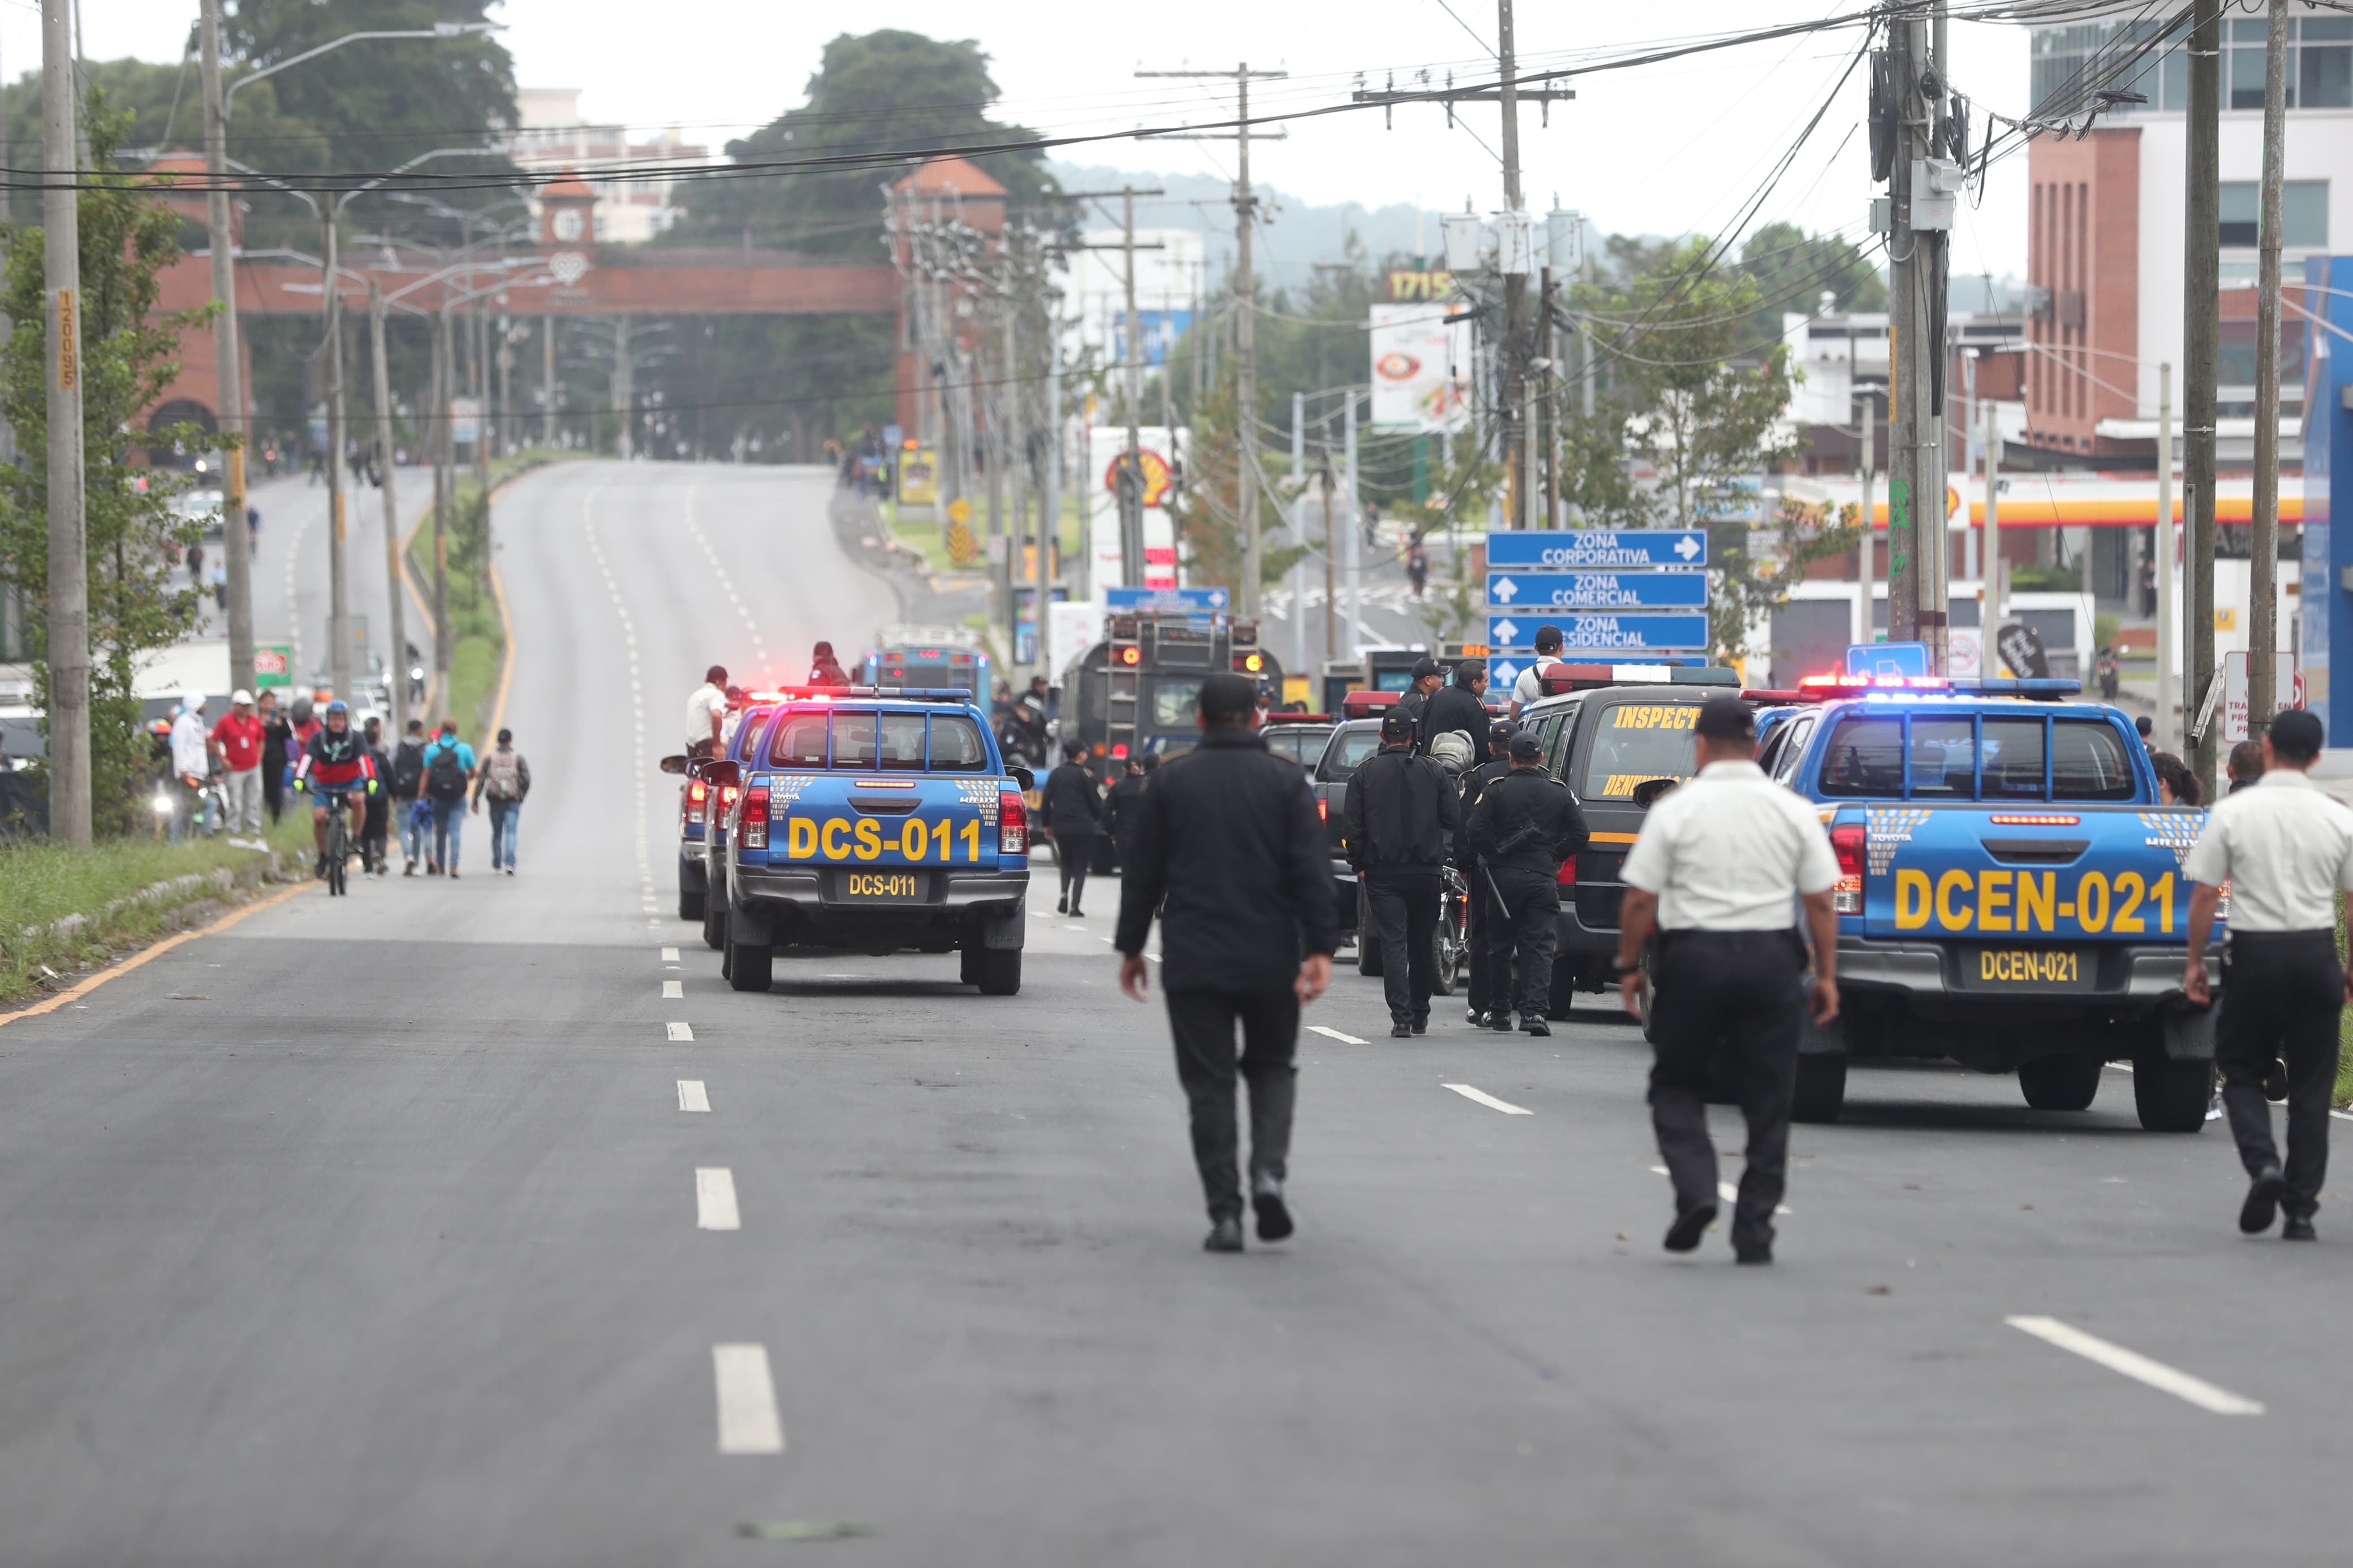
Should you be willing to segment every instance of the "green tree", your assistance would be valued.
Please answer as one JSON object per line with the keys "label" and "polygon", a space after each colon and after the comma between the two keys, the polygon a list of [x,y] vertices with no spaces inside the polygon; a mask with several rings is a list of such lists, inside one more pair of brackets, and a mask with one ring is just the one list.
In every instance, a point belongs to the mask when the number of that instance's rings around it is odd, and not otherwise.
{"label": "green tree", "polygon": [[1819,310],[1822,294],[1829,294],[1835,310],[1875,311],[1886,309],[1886,286],[1874,265],[1852,243],[1834,234],[1808,235],[1795,224],[1776,221],[1759,227],[1744,244],[1738,270],[1757,285],[1757,303],[1743,325],[1737,347],[1742,353],[1761,353],[1781,341],[1783,312],[1810,314]]}
{"label": "green tree", "polygon": [[[132,684],[140,656],[176,641],[193,625],[197,594],[172,586],[172,554],[198,537],[199,525],[181,521],[170,508],[179,477],[147,466],[145,445],[204,439],[191,426],[132,437],[135,418],[156,404],[176,374],[179,332],[207,321],[210,311],[160,312],[159,273],[181,256],[176,215],[113,161],[131,118],[110,109],[103,90],[91,91],[85,115],[92,162],[79,200],[86,531],[90,656],[93,816],[100,832],[123,832],[136,823],[148,752]],[[18,463],[0,468],[0,578],[27,596],[36,647],[36,703],[47,710],[48,668],[42,642],[47,600],[47,346],[43,231],[36,227],[10,231],[0,272],[0,304],[13,328],[0,348],[0,405],[22,451]]]}

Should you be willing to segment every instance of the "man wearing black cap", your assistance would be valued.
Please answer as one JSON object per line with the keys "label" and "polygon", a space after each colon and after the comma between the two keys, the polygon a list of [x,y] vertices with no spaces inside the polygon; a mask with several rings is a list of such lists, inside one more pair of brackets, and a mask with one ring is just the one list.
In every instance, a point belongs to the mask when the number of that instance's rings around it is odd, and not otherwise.
{"label": "man wearing black cap", "polygon": [[1434,659],[1424,656],[1414,664],[1409,687],[1400,696],[1392,710],[1408,715],[1417,725],[1431,697],[1444,683],[1444,672]]}
{"label": "man wearing black cap", "polygon": [[1453,856],[1470,888],[1465,936],[1469,962],[1466,984],[1467,1021],[1475,1027],[1489,1027],[1497,1001],[1508,1010],[1511,990],[1508,944],[1503,950],[1503,976],[1499,984],[1493,977],[1495,963],[1490,951],[1491,932],[1498,915],[1494,898],[1488,892],[1483,866],[1468,839],[1468,821],[1488,788],[1512,770],[1508,744],[1520,727],[1510,720],[1496,720],[1490,728],[1491,752],[1477,766],[1462,773],[1460,783],[1460,808],[1463,826],[1456,834]]}
{"label": "man wearing black cap", "polygon": [[[2191,889],[2183,989],[2192,1002],[2203,1005],[2211,997],[2204,956],[2224,882],[2232,889],[2224,961],[2225,987],[2215,1040],[2223,1103],[2251,1187],[2241,1210],[2240,1228],[2249,1235],[2268,1230],[2281,1207],[2287,1213],[2283,1239],[2315,1240],[2313,1221],[2326,1169],[2330,1104],[2337,1068],[2339,1013],[2353,987],[2353,964],[2340,970],[2335,948],[2335,894],[2353,888],[2353,813],[2313,784],[2307,775],[2323,745],[2324,729],[2316,715],[2299,710],[2277,713],[2262,740],[2263,770],[2254,784],[2217,802],[2182,867]],[[2264,1078],[2284,1058],[2287,1080],[2287,1160],[2283,1170],[2274,1139]]]}
{"label": "man wearing black cap", "polygon": [[1810,1005],[1818,1024],[1836,1017],[1836,858],[1813,805],[1769,780],[1756,764],[1754,715],[1738,698],[1707,700],[1695,721],[1698,773],[1651,805],[1621,874],[1626,884],[1618,964],[1626,1009],[1641,1016],[1640,958],[1655,922],[1659,933],[1650,1036],[1655,1055],[1649,1095],[1654,1129],[1672,1184],[1677,1215],[1664,1239],[1669,1251],[1692,1251],[1716,1214],[1717,1164],[1704,1103],[1713,1058],[1722,1056],[1730,1066],[1749,1134],[1731,1236],[1739,1263],[1770,1264],[1774,1215],[1785,1186],[1788,1133],[1803,1012],[1799,981],[1807,955],[1791,911],[1801,898],[1815,952]]}
{"label": "man wearing black cap", "polygon": [[1366,925],[1358,941],[1379,943],[1385,993],[1395,1038],[1425,1034],[1435,976],[1434,940],[1441,897],[1441,870],[1461,817],[1457,795],[1435,761],[1414,753],[1414,719],[1392,708],[1381,722],[1381,749],[1360,766],[1349,781],[1344,805],[1344,845],[1365,889]]}
{"label": "man wearing black cap", "polygon": [[[1206,678],[1197,702],[1202,739],[1197,750],[1159,768],[1143,796],[1124,869],[1116,937],[1122,990],[1142,1002],[1149,979],[1143,951],[1156,910],[1162,923],[1162,971],[1179,1074],[1189,1102],[1192,1142],[1214,1227],[1204,1244],[1212,1252],[1240,1252],[1243,1244],[1234,1095],[1237,1067],[1250,1086],[1251,1196],[1261,1240],[1280,1240],[1293,1230],[1283,1188],[1295,1085],[1294,1058],[1300,1005],[1325,990],[1335,942],[1328,845],[1304,773],[1267,751],[1251,681],[1223,672]],[[1238,1064],[1234,1048],[1237,1023],[1244,1039]]]}
{"label": "man wearing black cap", "polygon": [[1510,1032],[1515,957],[1521,1026],[1533,1036],[1549,1036],[1546,1015],[1549,1003],[1559,906],[1557,878],[1560,866],[1587,844],[1588,831],[1573,793],[1543,768],[1541,743],[1533,732],[1521,731],[1507,742],[1511,773],[1489,785],[1468,819],[1468,840],[1482,863],[1472,881],[1472,896],[1493,900],[1487,947],[1493,1031]]}
{"label": "man wearing black cap", "polygon": [[1455,666],[1452,683],[1432,694],[1420,715],[1418,750],[1426,754],[1434,737],[1449,730],[1460,730],[1470,742],[1474,757],[1480,753],[1482,738],[1486,734],[1491,720],[1482,701],[1488,682],[1487,667],[1482,659],[1464,659]]}

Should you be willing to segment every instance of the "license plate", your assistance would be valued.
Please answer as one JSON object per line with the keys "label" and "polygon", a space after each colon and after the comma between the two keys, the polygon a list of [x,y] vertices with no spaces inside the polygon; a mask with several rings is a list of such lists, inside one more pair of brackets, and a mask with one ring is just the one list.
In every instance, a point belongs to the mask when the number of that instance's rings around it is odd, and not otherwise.
{"label": "license plate", "polygon": [[2018,992],[2075,992],[2092,989],[2094,978],[2093,956],[2082,949],[2056,947],[1987,947],[1964,952],[1959,958],[1964,985],[1968,989]]}
{"label": "license plate", "polygon": [[840,896],[847,901],[893,903],[911,903],[924,901],[923,874],[912,871],[858,871],[839,873]]}

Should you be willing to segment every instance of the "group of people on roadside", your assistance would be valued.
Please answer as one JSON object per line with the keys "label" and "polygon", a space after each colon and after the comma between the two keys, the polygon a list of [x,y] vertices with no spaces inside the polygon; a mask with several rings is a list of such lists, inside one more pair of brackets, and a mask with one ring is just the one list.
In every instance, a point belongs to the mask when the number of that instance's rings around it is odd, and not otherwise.
{"label": "group of people on roadside", "polygon": [[[455,720],[446,718],[429,737],[421,720],[413,720],[385,765],[390,784],[389,813],[397,813],[405,877],[417,875],[461,877],[459,859],[465,815],[481,815],[488,805],[493,874],[515,875],[520,810],[533,783],[528,761],[514,748],[512,729],[501,728],[493,748],[478,759],[471,746],[459,738]],[[371,864],[376,876],[387,875],[381,835]]]}

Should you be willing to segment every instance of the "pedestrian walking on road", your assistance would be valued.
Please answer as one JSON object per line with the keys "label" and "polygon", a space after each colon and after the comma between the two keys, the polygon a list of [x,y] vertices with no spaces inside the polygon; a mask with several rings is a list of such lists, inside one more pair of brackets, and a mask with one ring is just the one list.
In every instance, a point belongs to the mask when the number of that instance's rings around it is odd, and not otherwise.
{"label": "pedestrian walking on road", "polygon": [[1236,1254],[1244,1248],[1235,1099],[1237,1072],[1250,1086],[1251,1195],[1261,1241],[1281,1240],[1293,1231],[1284,1187],[1294,1099],[1299,1009],[1327,988],[1335,943],[1327,840],[1303,770],[1266,749],[1250,681],[1221,672],[1205,679],[1198,700],[1200,746],[1156,772],[1145,791],[1123,880],[1114,946],[1121,954],[1120,984],[1130,997],[1145,1001],[1149,979],[1144,950],[1156,911],[1162,923],[1161,968],[1179,1077],[1188,1100],[1193,1151],[1212,1222],[1206,1249]]}
{"label": "pedestrian walking on road", "polygon": [[1415,721],[1393,709],[1381,723],[1381,749],[1359,767],[1348,782],[1344,805],[1344,847],[1364,889],[1366,927],[1358,941],[1377,944],[1393,1038],[1426,1034],[1435,978],[1435,936],[1442,893],[1442,868],[1461,819],[1456,792],[1435,761],[1414,753]]}
{"label": "pedestrian walking on road", "polygon": [[1460,822],[1451,853],[1469,889],[1464,942],[1469,955],[1466,984],[1466,1019],[1473,1027],[1488,1028],[1499,1004],[1507,1016],[1512,997],[1509,945],[1502,947],[1501,982],[1494,979],[1493,931],[1500,915],[1496,896],[1489,889],[1487,870],[1468,840],[1468,822],[1488,787],[1513,769],[1507,746],[1519,727],[1509,720],[1498,720],[1491,726],[1489,749],[1472,753],[1475,765],[1461,773],[1458,784]]}
{"label": "pedestrian walking on road", "polygon": [[427,858],[431,820],[430,805],[424,795],[426,737],[422,720],[412,718],[407,724],[407,731],[394,751],[388,773],[392,809],[396,813],[404,855],[404,876],[416,876],[419,864]]}
{"label": "pedestrian walking on road", "polygon": [[446,874],[455,880],[459,875],[459,860],[468,784],[475,769],[475,758],[470,747],[458,738],[455,719],[445,717],[436,738],[424,750],[425,794],[431,807],[433,836],[427,875]]}
{"label": "pedestrian walking on road", "polygon": [[1123,864],[1127,847],[1132,843],[1136,816],[1141,806],[1141,797],[1146,786],[1145,758],[1132,753],[1127,759],[1122,775],[1112,786],[1106,802],[1114,853]]}
{"label": "pedestrian walking on road", "polygon": [[[1642,1016],[1641,957],[1654,926],[1658,932],[1649,1035],[1655,1054],[1649,1094],[1654,1131],[1672,1184],[1677,1215],[1663,1241],[1668,1251],[1692,1251],[1716,1214],[1719,1168],[1704,1110],[1712,1061],[1721,1057],[1728,1067],[1747,1126],[1745,1167],[1735,1207],[1732,1240],[1739,1263],[1769,1264],[1775,1235],[1772,1218],[1785,1188],[1788,1128],[1801,1028],[1809,1001],[1817,1025],[1836,1017],[1836,858],[1814,806],[1757,767],[1754,716],[1738,698],[1707,700],[1695,721],[1698,773],[1652,805],[1626,862],[1618,968],[1627,1012]],[[1800,898],[1814,952],[1810,996],[1800,991],[1808,953],[1791,913]]]}
{"label": "pedestrian walking on road", "polygon": [[216,723],[211,733],[211,749],[223,768],[223,795],[227,835],[259,836],[261,816],[264,729],[249,692],[240,688],[231,694],[230,711]]}
{"label": "pedestrian walking on road", "polygon": [[1456,664],[1451,683],[1434,692],[1421,714],[1419,750],[1426,753],[1436,735],[1451,729],[1461,731],[1472,744],[1473,754],[1478,754],[1492,721],[1482,700],[1489,682],[1485,660],[1470,658]]}
{"label": "pedestrian walking on road", "polygon": [[1546,1037],[1559,910],[1558,875],[1561,865],[1586,847],[1589,833],[1574,793],[1543,768],[1541,743],[1532,731],[1514,732],[1508,745],[1510,772],[1486,786],[1467,824],[1467,838],[1481,865],[1471,896],[1487,898],[1487,998],[1493,1007],[1488,1026],[1494,1032],[1512,1032],[1512,1005],[1516,994],[1522,1028],[1531,1036]]}
{"label": "pedestrian walking on road", "polygon": [[274,826],[282,815],[285,780],[292,751],[292,727],[280,708],[276,690],[265,689],[259,695],[255,715],[262,728],[262,746],[260,761],[260,786],[269,822]]}
{"label": "pedestrian walking on road", "polygon": [[531,786],[531,773],[526,760],[513,748],[512,730],[501,728],[498,732],[494,750],[483,759],[476,773],[472,809],[479,815],[486,797],[489,801],[493,874],[514,875],[516,832],[520,808]]}
{"label": "pedestrian walking on road", "polygon": [[[387,791],[379,788],[366,795],[358,834],[364,874],[379,878],[385,876],[388,859],[387,845],[393,804]],[[382,726],[379,718],[370,717],[364,727],[364,740],[377,779],[387,776],[391,759],[383,745]]]}
{"label": "pedestrian walking on road", "polygon": [[1085,744],[1075,741],[1067,744],[1065,761],[1051,772],[1041,793],[1041,826],[1055,848],[1060,877],[1060,894],[1056,911],[1079,917],[1087,873],[1095,850],[1095,838],[1103,829],[1103,804],[1094,780],[1084,765]]}
{"label": "pedestrian walking on road", "polygon": [[[2284,1207],[2284,1240],[2311,1240],[2326,1166],[2342,1007],[2353,991],[2353,964],[2340,967],[2336,950],[2336,893],[2353,889],[2353,812],[2323,792],[2307,776],[2323,746],[2323,725],[2315,714],[2295,709],[2277,714],[2262,741],[2264,770],[2254,786],[2216,803],[2182,868],[2192,886],[2183,990],[2192,1004],[2206,1005],[2212,996],[2204,955],[2225,882],[2232,891],[2222,959],[2223,991],[2214,1039],[2224,1107],[2251,1186],[2240,1212],[2240,1229],[2249,1235],[2265,1232]],[[2281,1166],[2263,1079],[2284,1057],[2287,1084],[2286,1163]]]}

